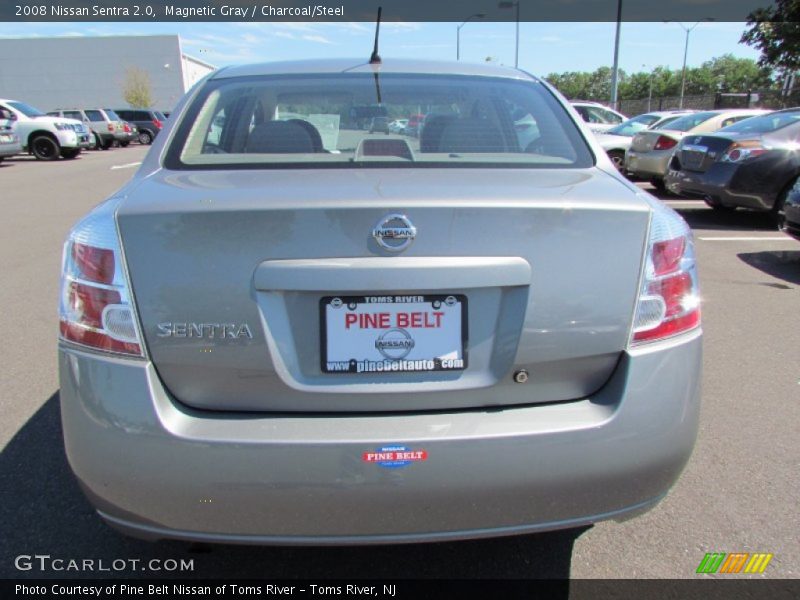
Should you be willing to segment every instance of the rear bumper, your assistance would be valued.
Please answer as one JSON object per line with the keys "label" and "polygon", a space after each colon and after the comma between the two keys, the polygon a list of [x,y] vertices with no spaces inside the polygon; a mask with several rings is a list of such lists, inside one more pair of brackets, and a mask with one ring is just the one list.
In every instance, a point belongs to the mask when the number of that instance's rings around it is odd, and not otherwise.
{"label": "rear bumper", "polygon": [[628,148],[625,158],[625,169],[630,172],[640,177],[645,179],[653,177],[663,178],[666,174],[668,169],[668,165],[674,151],[673,149],[665,150],[653,150],[649,152],[639,152]]}
{"label": "rear bumper", "polygon": [[[578,526],[605,519],[630,517],[652,507],[674,484],[692,451],[698,426],[701,337],[699,333],[624,355],[614,376],[600,392],[587,400],[500,410],[421,414],[358,416],[263,415],[201,412],[188,409],[169,398],[151,363],[105,357],[62,346],[59,352],[62,415],[67,457],[89,499],[109,523],[132,534],[150,538],[168,537],[211,542],[317,544],[408,542],[501,535]],[[412,452],[424,451],[427,457],[393,469],[366,460],[364,455],[384,446],[403,446]]]}
{"label": "rear bumper", "polygon": [[670,169],[665,180],[666,188],[676,194],[691,197],[710,199],[712,203],[732,207],[741,207],[764,211],[769,210],[773,207],[778,191],[762,183],[758,185],[752,185],[751,180],[747,173],[741,172],[741,166],[736,164],[722,163],[714,163],[704,172]]}

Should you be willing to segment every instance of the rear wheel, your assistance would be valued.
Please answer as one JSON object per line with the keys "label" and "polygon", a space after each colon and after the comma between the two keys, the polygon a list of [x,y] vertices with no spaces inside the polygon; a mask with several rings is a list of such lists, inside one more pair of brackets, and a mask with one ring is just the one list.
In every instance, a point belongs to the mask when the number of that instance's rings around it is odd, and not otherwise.
{"label": "rear wheel", "polygon": [[151,133],[147,130],[139,131],[138,137],[140,144],[148,145],[152,143],[153,137]]}
{"label": "rear wheel", "polygon": [[61,150],[61,156],[65,159],[74,159],[80,154],[81,150],[80,148],[65,148]]}
{"label": "rear wheel", "polygon": [[624,152],[617,150],[612,150],[607,153],[612,162],[618,171],[624,173]]}
{"label": "rear wheel", "polygon": [[120,141],[119,143],[120,147],[126,147],[131,143],[128,141]]}
{"label": "rear wheel", "polygon": [[666,188],[663,178],[655,178],[655,177],[650,179],[650,184],[660,192],[665,192]]}
{"label": "rear wheel", "polygon": [[60,148],[58,142],[50,136],[45,134],[41,134],[34,137],[31,141],[30,145],[32,153],[36,159],[49,161],[58,160],[60,153]]}
{"label": "rear wheel", "polygon": [[790,191],[798,181],[798,177],[796,177],[788,183],[777,197],[772,209],[771,212],[775,220],[777,226],[779,230],[784,230],[786,221],[785,210],[785,202]]}
{"label": "rear wheel", "polygon": [[101,146],[102,150],[106,150],[110,149],[114,142],[114,140],[112,139],[101,143]]}

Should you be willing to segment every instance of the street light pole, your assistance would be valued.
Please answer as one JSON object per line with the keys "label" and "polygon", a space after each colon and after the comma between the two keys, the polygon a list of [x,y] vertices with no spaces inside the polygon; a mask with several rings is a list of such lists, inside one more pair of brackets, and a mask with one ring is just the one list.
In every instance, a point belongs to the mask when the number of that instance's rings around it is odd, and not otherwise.
{"label": "street light pole", "polygon": [[503,0],[498,3],[498,8],[504,9],[515,8],[516,33],[515,38],[515,68],[518,68],[519,50],[519,36],[520,14],[520,7],[519,0],[509,1],[511,0]]}
{"label": "street light pole", "polygon": [[[698,26],[702,22],[714,20],[710,18],[706,18],[687,28],[683,23],[677,22],[678,25],[686,32],[683,64],[681,82],[681,89],[679,103],[679,108],[683,108],[684,95],[685,91],[686,68],[687,62],[689,40],[689,36],[692,30]],[[666,24],[673,21],[665,21]]]}
{"label": "street light pole", "polygon": [[520,7],[519,0],[515,1],[516,11],[516,22],[515,45],[515,68],[518,68],[519,50],[519,38],[520,16]]}
{"label": "street light pole", "polygon": [[611,91],[611,100],[612,108],[617,109],[618,107],[618,86],[619,64],[619,52],[621,28],[622,8],[622,0],[618,0],[616,30],[614,52],[614,59],[612,72]]}
{"label": "street light pole", "polygon": [[464,22],[457,26],[457,61],[461,60],[460,59],[460,31],[463,26],[468,22],[474,19],[483,19],[486,15],[482,13],[477,13],[468,17]]}
{"label": "street light pole", "polygon": [[697,23],[691,27],[687,28],[679,23],[686,33],[685,42],[685,46],[683,63],[682,72],[681,85],[681,89],[679,103],[679,108],[682,109],[683,105],[685,91],[686,68],[688,53],[689,38],[691,31],[700,23]]}

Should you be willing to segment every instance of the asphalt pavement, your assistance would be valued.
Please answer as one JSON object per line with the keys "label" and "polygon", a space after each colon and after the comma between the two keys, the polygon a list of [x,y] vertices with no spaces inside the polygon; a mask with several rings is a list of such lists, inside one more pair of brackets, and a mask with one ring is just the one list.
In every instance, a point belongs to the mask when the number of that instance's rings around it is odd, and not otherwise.
{"label": "asphalt pavement", "polygon": [[[22,157],[0,163],[0,276],[0,329],[4,337],[0,349],[0,440],[4,446],[0,459],[0,577],[99,576],[95,573],[18,571],[13,564],[18,555],[46,554],[67,559],[194,559],[194,572],[181,574],[202,577],[432,578],[455,577],[692,578],[705,552],[767,552],[775,555],[762,578],[797,578],[800,556],[800,477],[800,401],[800,244],[775,230],[768,216],[745,212],[717,213],[697,201],[663,198],[689,221],[695,232],[703,301],[703,325],[705,332],[704,387],[700,433],[694,455],[679,482],[663,502],[646,515],[623,523],[607,522],[588,529],[476,541],[361,548],[309,548],[194,546],[176,542],[147,543],[121,536],[101,522],[84,499],[67,466],[61,441],[56,364],[57,306],[61,248],[69,228],[85,212],[122,185],[132,174],[147,149],[137,145],[124,149],[84,153],[78,159],[49,164]],[[108,575],[174,576],[179,573],[122,571]]]}

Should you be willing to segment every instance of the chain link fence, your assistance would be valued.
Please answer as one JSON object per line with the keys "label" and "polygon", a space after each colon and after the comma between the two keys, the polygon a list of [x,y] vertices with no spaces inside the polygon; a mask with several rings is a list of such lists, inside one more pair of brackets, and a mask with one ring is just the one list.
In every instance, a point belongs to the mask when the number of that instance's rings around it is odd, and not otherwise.
{"label": "chain link fence", "polygon": [[[782,90],[754,90],[738,93],[724,93],[693,95],[685,95],[683,101],[683,109],[708,110],[731,108],[752,108],[779,109],[800,106],[800,87],[795,87],[787,92]],[[635,116],[646,112],[678,109],[680,102],[680,96],[649,97],[619,101],[619,111],[629,116]]]}

